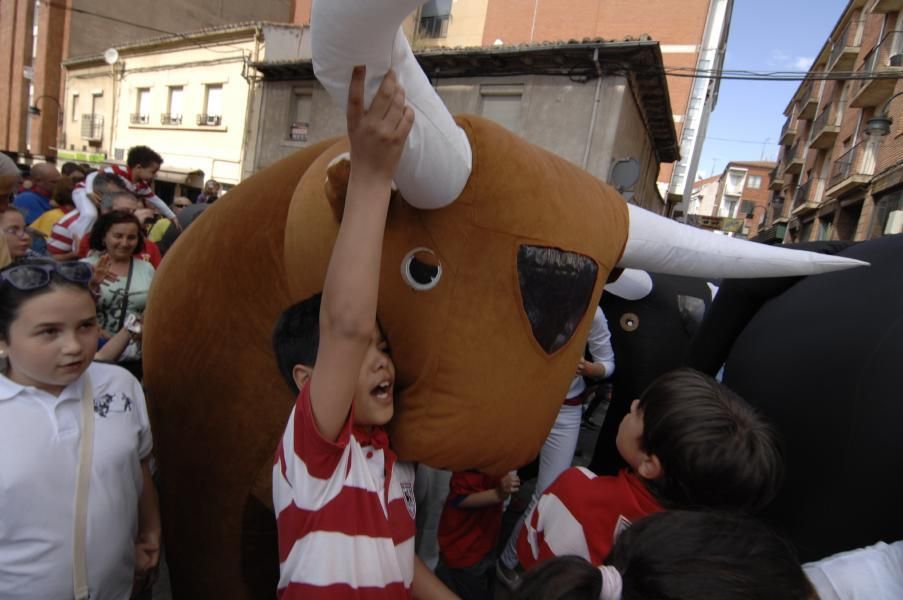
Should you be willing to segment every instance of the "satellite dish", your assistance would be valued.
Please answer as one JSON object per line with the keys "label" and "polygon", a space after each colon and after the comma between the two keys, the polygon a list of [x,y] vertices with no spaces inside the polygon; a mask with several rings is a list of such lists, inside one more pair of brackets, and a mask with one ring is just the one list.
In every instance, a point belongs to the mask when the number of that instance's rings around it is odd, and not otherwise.
{"label": "satellite dish", "polygon": [[634,158],[616,160],[612,166],[609,181],[620,193],[633,187],[640,177],[640,164],[638,160]]}
{"label": "satellite dish", "polygon": [[109,48],[104,52],[103,57],[105,62],[109,65],[113,65],[117,63],[119,59],[119,52],[114,48]]}

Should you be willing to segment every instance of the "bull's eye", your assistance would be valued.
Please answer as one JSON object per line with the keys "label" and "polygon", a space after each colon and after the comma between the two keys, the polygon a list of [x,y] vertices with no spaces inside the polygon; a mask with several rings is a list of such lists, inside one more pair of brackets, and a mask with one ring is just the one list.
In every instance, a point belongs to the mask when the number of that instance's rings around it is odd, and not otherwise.
{"label": "bull's eye", "polygon": [[439,283],[442,277],[442,265],[435,253],[428,248],[420,247],[409,252],[402,261],[401,268],[402,277],[409,286],[418,291],[428,291],[434,289]]}
{"label": "bull's eye", "polygon": [[598,274],[598,266],[592,259],[586,256],[554,248],[524,245],[519,248],[517,263],[522,303],[536,340],[546,353],[551,354],[563,347],[570,341],[581,320],[587,313]]}

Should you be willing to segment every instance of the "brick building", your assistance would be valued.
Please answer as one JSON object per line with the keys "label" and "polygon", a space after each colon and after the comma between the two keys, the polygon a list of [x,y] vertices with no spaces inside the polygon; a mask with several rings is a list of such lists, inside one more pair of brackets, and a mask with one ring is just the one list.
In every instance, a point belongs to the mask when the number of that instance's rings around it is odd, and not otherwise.
{"label": "brick building", "polygon": [[[771,184],[773,195],[766,214],[766,227],[756,239],[768,243],[819,240],[863,240],[903,231],[903,101],[894,97],[903,89],[899,82],[903,69],[903,0],[850,0],[810,69],[812,77],[801,83],[785,110],[787,118],[780,137],[781,151]],[[884,112],[893,119],[888,136],[869,126],[869,120]],[[829,73],[830,81],[817,74]]]}
{"label": "brick building", "polygon": [[728,163],[720,175],[696,182],[693,187],[694,193],[689,204],[688,222],[695,225],[732,234],[736,237],[751,238],[756,236],[765,221],[770,199],[770,177],[776,163],[767,161],[733,161]]}
{"label": "brick building", "polygon": [[[647,34],[661,45],[673,119],[680,141],[681,160],[674,165],[664,164],[657,178],[662,196],[675,203],[690,195],[710,113],[718,99],[718,80],[692,78],[692,71],[718,69],[722,65],[734,0],[681,0],[677,10],[675,0],[575,0],[568,2],[545,0],[530,2],[513,0],[429,0],[416,12],[408,26],[415,49],[434,47],[510,46],[524,44],[600,38],[618,40]],[[311,0],[295,0],[294,23],[305,24],[309,22]]]}
{"label": "brick building", "polygon": [[[118,0],[4,0],[0,5],[0,83],[0,150],[26,157],[53,157],[64,140],[59,139],[59,129],[67,113],[72,111],[61,95],[63,81],[61,62],[69,58],[102,53],[105,49],[153,35],[183,32],[204,27],[254,20],[289,21],[292,13],[292,0],[260,0],[250,3],[240,0],[195,0],[189,3],[173,0],[135,0],[126,4]],[[28,107],[36,107],[39,111],[30,111]]]}

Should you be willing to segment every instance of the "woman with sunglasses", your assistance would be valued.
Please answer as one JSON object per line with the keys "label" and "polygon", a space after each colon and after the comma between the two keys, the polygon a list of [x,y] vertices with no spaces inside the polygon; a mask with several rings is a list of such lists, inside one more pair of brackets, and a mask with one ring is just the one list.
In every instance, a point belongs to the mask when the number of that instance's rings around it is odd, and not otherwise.
{"label": "woman with sunglasses", "polygon": [[[99,217],[90,234],[90,247],[94,252],[85,260],[105,274],[97,299],[97,313],[102,335],[105,340],[111,339],[129,324],[131,314],[140,321],[145,309],[148,293],[154,274],[153,266],[137,256],[143,247],[144,235],[140,222],[134,215],[121,211],[113,211]],[[140,379],[142,374],[140,356],[140,331],[136,322],[131,325],[133,339],[119,359],[119,363]]]}
{"label": "woman with sunglasses", "polygon": [[97,311],[88,286],[93,274],[88,264],[73,262],[58,263],[47,259],[25,259],[0,271],[0,505],[0,598],[11,600],[30,598],[84,598],[122,600],[151,583],[159,560],[160,528],[159,510],[149,467],[152,439],[144,396],[138,380],[118,366],[92,362],[98,339]]}

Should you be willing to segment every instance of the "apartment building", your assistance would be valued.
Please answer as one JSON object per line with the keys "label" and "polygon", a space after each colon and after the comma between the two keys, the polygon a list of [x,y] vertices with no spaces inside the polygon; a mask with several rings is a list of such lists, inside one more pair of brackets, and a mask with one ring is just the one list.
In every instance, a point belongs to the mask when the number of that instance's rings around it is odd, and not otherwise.
{"label": "apartment building", "polygon": [[742,238],[751,238],[757,236],[766,219],[766,213],[770,198],[769,190],[771,173],[775,166],[775,162],[761,161],[732,161],[727,164],[723,172],[718,176],[696,182],[693,187],[694,191],[690,201],[687,222],[694,225]]}
{"label": "apartment building", "polygon": [[850,0],[810,69],[811,78],[801,83],[785,109],[786,120],[780,136],[781,152],[771,181],[772,198],[767,210],[765,227],[756,240],[768,243],[820,240],[867,240],[887,234],[903,232],[903,101],[897,97],[903,88],[898,82],[903,74],[903,0]]}
{"label": "apartment building", "polygon": [[[658,43],[647,39],[617,42],[587,42],[418,50],[414,55],[452,114],[465,113],[481,115],[581,167],[602,180],[614,184],[630,201],[662,215],[667,208],[655,183],[661,164],[677,160],[678,144],[665,78],[661,75],[662,56]],[[256,171],[305,146],[345,132],[345,116],[314,78],[310,58],[284,62],[266,61],[252,65],[264,75],[257,113],[256,133],[246,162]],[[654,75],[639,81],[626,75],[617,65],[643,70]]]}
{"label": "apartment building", "polygon": [[[693,78],[695,70],[707,71],[722,68],[733,7],[733,0],[645,0],[576,0],[568,3],[558,0],[430,0],[422,5],[406,25],[415,49],[440,47],[507,46],[545,42],[596,39],[616,40],[647,35],[660,43],[674,122],[680,142],[680,160],[674,164],[664,163],[657,179],[661,194],[673,203],[679,203],[690,195],[710,115],[718,100],[719,80]],[[295,0],[294,21],[301,24],[309,23],[311,0]],[[684,214],[686,206],[672,206],[674,213]]]}
{"label": "apartment building", "polygon": [[206,179],[214,178],[228,187],[241,181],[249,130],[250,112],[259,75],[250,64],[264,59],[285,60],[310,53],[302,28],[288,24],[251,22],[210,28],[183,34],[153,38],[119,46],[112,52],[64,60],[64,96],[66,109],[58,154],[60,159],[110,163],[124,161],[128,148],[135,145],[148,145],[160,153],[165,161],[157,179],[157,194],[166,199],[178,194],[194,195]]}
{"label": "apartment building", "polygon": [[193,0],[189,2],[174,0],[135,0],[125,3],[120,0],[4,0],[0,5],[0,83],[0,149],[20,155],[26,161],[55,157],[65,113],[72,111],[61,94],[63,81],[61,62],[70,58],[102,53],[105,49],[162,34],[185,32],[208,27],[253,20],[289,22],[293,9],[292,0]]}

